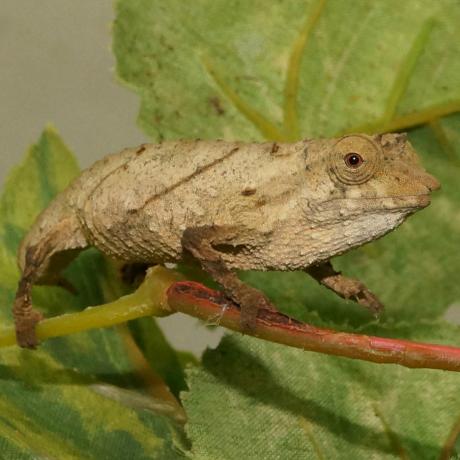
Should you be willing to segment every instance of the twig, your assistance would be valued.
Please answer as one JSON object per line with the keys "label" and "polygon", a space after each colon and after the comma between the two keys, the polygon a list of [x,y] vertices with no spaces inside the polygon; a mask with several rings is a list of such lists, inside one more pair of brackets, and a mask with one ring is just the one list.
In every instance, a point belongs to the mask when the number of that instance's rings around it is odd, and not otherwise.
{"label": "twig", "polygon": [[[240,309],[220,292],[208,288],[198,283],[189,281],[178,281],[181,275],[161,267],[155,267],[148,270],[145,280],[135,292],[108,304],[89,308],[79,313],[65,315],[40,322],[37,327],[37,334],[40,340],[95,328],[107,327],[144,316],[163,316],[178,312],[185,313],[203,320],[209,324],[216,324],[242,333],[240,321]],[[329,329],[319,328],[298,321],[276,311],[260,310],[253,329],[248,334],[266,340],[306,350],[380,363],[392,363],[412,368],[427,368],[460,371],[460,348],[447,346],[341,332]],[[14,329],[9,328],[0,330],[0,347],[15,345]]]}
{"label": "twig", "polygon": [[[68,335],[91,329],[114,326],[138,318],[148,316],[164,316],[172,313],[167,307],[166,289],[182,277],[177,273],[159,266],[155,266],[149,270],[145,280],[134,293],[124,296],[112,302],[102,305],[90,307],[81,312],[63,315],[41,321],[37,326],[37,337],[41,341],[49,338]],[[15,345],[16,341],[14,329],[10,327],[0,329],[0,348]]]}
{"label": "twig", "polygon": [[[263,339],[307,350],[379,363],[392,363],[411,368],[427,368],[460,371],[460,348],[395,339],[339,332],[334,330],[315,327],[295,320],[281,313],[267,310],[260,310],[253,331],[244,333]],[[219,325],[240,332],[240,309],[219,292],[209,289],[198,283],[186,281],[175,283],[168,289],[168,304],[173,310],[182,312],[206,321],[212,318],[219,317]]]}

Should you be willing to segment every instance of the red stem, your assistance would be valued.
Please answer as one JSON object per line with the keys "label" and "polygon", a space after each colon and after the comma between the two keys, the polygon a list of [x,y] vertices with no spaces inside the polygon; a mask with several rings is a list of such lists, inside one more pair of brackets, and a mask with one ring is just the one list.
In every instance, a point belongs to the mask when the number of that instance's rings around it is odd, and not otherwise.
{"label": "red stem", "polygon": [[[379,363],[392,363],[411,368],[427,368],[460,371],[460,348],[395,339],[340,332],[334,330],[315,327],[306,323],[302,323],[276,311],[260,310],[253,330],[245,333],[263,339],[307,350]],[[240,309],[232,303],[220,292],[212,290],[196,282],[187,281],[173,283],[167,292],[169,306],[174,310],[182,312],[198,318],[233,330],[242,332],[240,324]]]}

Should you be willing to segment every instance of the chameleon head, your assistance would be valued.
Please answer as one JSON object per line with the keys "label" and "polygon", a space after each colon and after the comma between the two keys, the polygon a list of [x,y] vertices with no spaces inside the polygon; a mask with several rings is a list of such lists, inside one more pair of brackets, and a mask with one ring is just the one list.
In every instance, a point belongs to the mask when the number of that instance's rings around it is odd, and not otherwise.
{"label": "chameleon head", "polygon": [[307,209],[305,210],[307,218],[316,226],[328,227],[337,234],[345,231],[349,234],[348,247],[353,247],[381,236],[401,224],[407,216],[427,206],[430,202],[430,193],[440,187],[439,182],[424,170],[416,153],[408,141],[406,134],[387,134],[370,136],[362,134],[355,134],[332,140],[324,140],[324,145],[308,147],[307,162],[307,181],[309,185]]}

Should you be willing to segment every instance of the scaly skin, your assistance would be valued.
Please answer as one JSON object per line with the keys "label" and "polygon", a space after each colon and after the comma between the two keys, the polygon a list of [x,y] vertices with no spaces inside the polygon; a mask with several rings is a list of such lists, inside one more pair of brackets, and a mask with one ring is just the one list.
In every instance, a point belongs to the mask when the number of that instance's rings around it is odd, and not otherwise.
{"label": "scaly skin", "polygon": [[[180,261],[190,252],[223,287],[226,293],[242,307],[248,329],[257,309],[270,303],[264,295],[239,281],[232,270],[306,270],[319,281],[345,298],[351,298],[374,310],[381,308],[378,300],[358,280],[350,280],[335,272],[327,262],[331,257],[378,238],[397,227],[409,215],[429,204],[429,192],[439,187],[437,181],[423,170],[414,151],[403,134],[386,134],[377,136],[353,135],[338,139],[306,140],[290,144],[211,141],[182,141],[145,145],[103,158],[85,171],[42,213],[22,244],[19,253],[19,262],[23,275],[14,308],[19,345],[36,347],[34,328],[40,318],[30,307],[30,289],[33,284],[58,283],[60,270],[80,251],[93,245],[110,257],[128,262],[153,264]],[[359,164],[350,164],[349,156],[358,153]]]}

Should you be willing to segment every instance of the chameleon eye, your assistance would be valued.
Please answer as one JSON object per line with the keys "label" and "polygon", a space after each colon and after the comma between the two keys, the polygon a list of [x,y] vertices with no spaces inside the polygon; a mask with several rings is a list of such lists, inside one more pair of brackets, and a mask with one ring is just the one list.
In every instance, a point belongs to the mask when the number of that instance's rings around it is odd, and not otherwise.
{"label": "chameleon eye", "polygon": [[329,153],[330,171],[332,179],[346,185],[358,185],[367,182],[381,166],[381,161],[382,153],[380,148],[369,136],[359,134],[357,135],[351,135],[340,138],[334,145]]}
{"label": "chameleon eye", "polygon": [[351,168],[355,169],[360,167],[364,162],[364,160],[360,154],[353,152],[346,154],[344,157],[345,164],[350,168]]}

